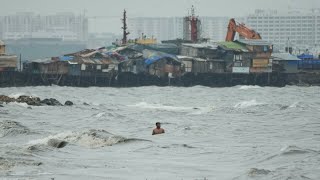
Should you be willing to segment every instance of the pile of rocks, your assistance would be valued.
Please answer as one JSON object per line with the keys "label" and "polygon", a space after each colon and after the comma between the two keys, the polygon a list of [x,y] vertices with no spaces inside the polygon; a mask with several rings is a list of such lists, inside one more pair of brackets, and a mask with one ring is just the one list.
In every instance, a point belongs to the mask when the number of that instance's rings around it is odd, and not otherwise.
{"label": "pile of rocks", "polygon": [[[53,98],[46,99],[42,100],[38,97],[26,96],[19,96],[18,98],[14,98],[3,95],[0,95],[0,104],[5,103],[16,102],[21,103],[25,103],[32,106],[41,106],[45,105],[52,106],[63,106],[57,99]],[[71,106],[74,104],[70,101],[66,101],[65,104],[67,106]]]}

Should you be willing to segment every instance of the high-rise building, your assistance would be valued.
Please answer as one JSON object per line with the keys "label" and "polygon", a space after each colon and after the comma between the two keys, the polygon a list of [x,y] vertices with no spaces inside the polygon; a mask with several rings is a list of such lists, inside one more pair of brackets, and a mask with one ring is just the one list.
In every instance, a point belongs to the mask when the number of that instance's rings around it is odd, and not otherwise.
{"label": "high-rise building", "polygon": [[200,19],[202,23],[202,30],[201,37],[209,39],[215,42],[224,41],[226,36],[229,19],[228,17],[200,17]]}
{"label": "high-rise building", "polygon": [[[129,26],[130,38],[138,38],[142,36],[142,33],[147,36],[151,37],[152,36],[156,38],[160,41],[162,40],[181,39],[183,38],[184,25],[184,21],[183,17],[172,17],[168,18],[158,17],[140,17],[136,18],[129,18],[128,21]],[[208,38],[214,41],[224,41],[227,30],[227,27],[229,19],[228,17],[199,17],[201,24],[201,32],[200,34],[201,38]]]}
{"label": "high-rise building", "polygon": [[142,35],[156,38],[158,41],[182,38],[183,34],[183,18],[179,17],[173,17],[169,18],[165,17],[140,17],[136,18],[129,18],[128,21],[128,26],[129,26],[128,30],[130,33],[129,38],[134,39],[141,37]]}
{"label": "high-rise building", "polygon": [[5,16],[0,17],[0,38],[5,39],[16,40],[20,39],[41,38],[56,38],[61,39],[65,41],[87,41],[88,37],[88,20],[85,16],[81,15],[76,16],[72,13],[61,13],[53,15],[43,16],[32,13],[25,12],[23,13],[17,13],[13,15]]}
{"label": "high-rise building", "polygon": [[256,10],[254,14],[252,14],[247,17],[246,24],[254,29],[259,32],[263,39],[269,41],[273,43],[276,49],[283,50],[288,46],[292,46],[295,50],[299,49],[303,50],[320,46],[320,10],[313,10],[309,12],[302,12],[296,11],[283,14],[278,12],[274,10]]}

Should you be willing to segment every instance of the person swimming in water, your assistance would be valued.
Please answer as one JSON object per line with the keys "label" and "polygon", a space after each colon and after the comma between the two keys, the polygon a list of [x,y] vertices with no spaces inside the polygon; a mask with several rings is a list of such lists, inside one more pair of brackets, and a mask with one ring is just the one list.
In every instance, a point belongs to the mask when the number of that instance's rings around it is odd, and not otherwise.
{"label": "person swimming in water", "polygon": [[159,122],[156,123],[156,127],[157,128],[153,129],[152,135],[155,135],[165,133],[165,131],[162,127],[161,129],[161,123]]}

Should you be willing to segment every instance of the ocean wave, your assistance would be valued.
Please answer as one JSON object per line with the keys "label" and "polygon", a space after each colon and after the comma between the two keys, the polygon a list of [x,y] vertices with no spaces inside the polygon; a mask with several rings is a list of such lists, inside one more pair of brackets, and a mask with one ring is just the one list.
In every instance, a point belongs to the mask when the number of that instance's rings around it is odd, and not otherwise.
{"label": "ocean wave", "polygon": [[281,155],[291,155],[302,154],[313,153],[317,153],[318,155],[319,151],[317,151],[309,149],[305,149],[292,145],[291,146],[287,146],[281,149],[280,151]]}
{"label": "ocean wave", "polygon": [[147,141],[149,140],[130,138],[126,138],[122,136],[114,135],[104,130],[98,130],[93,129],[89,130],[80,132],[67,132],[61,133],[54,135],[49,136],[45,138],[31,141],[28,143],[32,146],[39,144],[45,145],[49,145],[49,142],[53,140],[64,142],[63,146],[63,148],[66,143],[76,144],[82,146],[91,148],[95,148],[107,146],[110,146],[122,143],[127,143],[135,141]]}
{"label": "ocean wave", "polygon": [[262,103],[260,103],[255,100],[252,100],[248,101],[244,101],[237,103],[234,107],[234,108],[241,109],[250,107],[254,106],[265,105]]}
{"label": "ocean wave", "polygon": [[10,158],[6,158],[0,157],[0,171],[2,170],[4,171],[9,170],[15,167],[16,166],[39,166],[43,164],[41,162],[37,162],[33,160],[26,159]]}
{"label": "ocean wave", "polygon": [[147,109],[155,109],[169,111],[182,111],[182,112],[194,110],[196,108],[192,107],[175,106],[164,105],[162,104],[150,104],[145,102],[141,102],[139,103],[138,103],[134,105],[127,105],[130,107],[135,107]]}
{"label": "ocean wave", "polygon": [[8,96],[8,97],[17,99],[21,96],[27,95],[24,93],[14,93],[9,95]]}
{"label": "ocean wave", "polygon": [[240,86],[239,89],[244,90],[252,89],[256,89],[261,88],[260,86],[256,86],[244,85],[245,86]]}
{"label": "ocean wave", "polygon": [[188,114],[191,115],[198,115],[207,114],[212,112],[216,109],[215,108],[214,106],[209,106],[207,107],[193,108],[194,111]]}
{"label": "ocean wave", "polygon": [[28,108],[29,106],[27,103],[23,102],[11,102],[7,104],[17,106]]}
{"label": "ocean wave", "polygon": [[8,120],[5,120],[0,122],[0,137],[11,136],[19,135],[23,134],[27,134],[30,133],[30,130],[26,127],[17,122]]}

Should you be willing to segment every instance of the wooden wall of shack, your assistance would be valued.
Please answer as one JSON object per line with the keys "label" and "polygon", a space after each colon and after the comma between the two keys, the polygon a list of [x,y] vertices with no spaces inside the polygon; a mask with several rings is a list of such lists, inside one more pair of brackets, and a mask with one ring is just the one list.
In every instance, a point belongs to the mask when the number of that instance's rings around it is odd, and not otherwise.
{"label": "wooden wall of shack", "polygon": [[193,59],[182,59],[182,61],[184,69],[184,73],[191,73],[195,74],[202,73],[224,73],[226,70],[225,60],[207,60],[196,58]]}
{"label": "wooden wall of shack", "polygon": [[195,47],[186,45],[182,45],[180,49],[180,55],[184,56],[195,57],[205,59],[217,59],[221,58],[222,54],[221,53],[218,49],[214,48],[199,47]]}
{"label": "wooden wall of shack", "polygon": [[177,77],[181,76],[181,63],[174,60],[170,58],[164,58],[160,60],[159,60],[148,66],[147,65],[147,70],[148,74],[153,75],[160,77],[169,77],[167,76]]}
{"label": "wooden wall of shack", "polygon": [[56,74],[63,75],[68,74],[68,64],[67,62],[57,61],[56,62],[44,63],[39,63],[38,68],[39,66],[39,71],[41,74],[58,75]]}
{"label": "wooden wall of shack", "polygon": [[7,55],[4,54],[0,55],[0,71],[15,71],[17,67],[17,56],[13,55]]}

